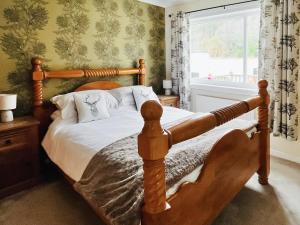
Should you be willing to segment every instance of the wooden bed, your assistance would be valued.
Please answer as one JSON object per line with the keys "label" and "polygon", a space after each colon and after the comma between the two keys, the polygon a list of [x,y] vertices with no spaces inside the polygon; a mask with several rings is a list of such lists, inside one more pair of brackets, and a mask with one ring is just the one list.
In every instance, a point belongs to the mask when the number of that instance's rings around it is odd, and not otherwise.
{"label": "wooden bed", "polygon": [[[259,95],[232,105],[207,114],[199,118],[188,120],[167,130],[163,130],[160,123],[160,118],[162,114],[162,108],[156,101],[149,101],[143,104],[141,112],[144,119],[144,127],[138,138],[138,151],[144,162],[144,205],[142,211],[142,225],[210,225],[220,212],[243,187],[248,180],[257,172],[259,176],[259,182],[264,185],[268,184],[268,177],[270,168],[268,114],[269,96],[267,90],[268,81],[262,80],[258,83]],[[229,132],[216,142],[205,161],[201,172],[196,182],[183,184],[175,194],[166,199],[165,165],[164,159],[172,145],[179,143],[204,133],[258,107],[258,121],[257,130],[250,139],[243,130],[236,129]],[[130,69],[102,69],[58,71],[42,71],[42,59],[35,58],[31,61],[33,66],[34,116],[41,121],[41,136],[46,131],[50,121],[50,115],[55,107],[45,104],[43,97],[43,81],[47,79],[56,78],[103,77],[130,75],[136,76],[138,84],[145,85],[145,64],[143,59],[139,60],[139,67]],[[104,89],[111,89],[121,86],[113,81],[98,81],[83,85],[75,90]],[[103,215],[98,216],[104,220]]]}

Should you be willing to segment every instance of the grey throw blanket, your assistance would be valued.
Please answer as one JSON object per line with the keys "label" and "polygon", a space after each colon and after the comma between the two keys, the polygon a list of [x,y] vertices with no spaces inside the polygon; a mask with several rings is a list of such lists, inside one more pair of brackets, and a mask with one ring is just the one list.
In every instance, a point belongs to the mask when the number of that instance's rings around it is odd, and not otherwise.
{"label": "grey throw blanket", "polygon": [[[93,157],[79,182],[75,183],[75,189],[88,201],[92,204],[99,214],[104,216],[112,225],[138,225],[140,222],[140,210],[143,203],[143,177],[142,160],[138,154],[137,141],[138,133],[120,140],[102,149]],[[175,184],[202,164],[213,145],[225,132],[235,128],[243,129],[248,128],[254,124],[244,121],[233,121],[204,134],[184,142],[174,145],[170,150],[166,158],[166,179],[167,189]],[[175,125],[183,121],[180,120],[167,125],[165,128]]]}

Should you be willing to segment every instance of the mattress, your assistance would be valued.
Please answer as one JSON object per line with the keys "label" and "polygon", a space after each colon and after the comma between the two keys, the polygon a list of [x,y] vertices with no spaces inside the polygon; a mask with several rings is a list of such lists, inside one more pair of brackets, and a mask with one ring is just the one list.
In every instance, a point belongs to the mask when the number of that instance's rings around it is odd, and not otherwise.
{"label": "mattress", "polygon": [[[50,126],[42,142],[42,145],[50,158],[64,173],[77,182],[79,181],[92,158],[97,154],[97,152],[115,142],[124,138],[140,132],[144,123],[143,118],[134,106],[125,106],[110,111],[111,117],[103,120],[100,120],[87,123],[77,123],[76,119],[63,120],[59,118],[55,119]],[[163,113],[160,124],[165,125],[192,115],[194,113],[184,110],[171,107],[163,107]],[[169,196],[176,192],[176,191],[181,184],[187,182],[194,182],[200,174],[202,166],[199,166],[192,172],[183,178],[167,190],[167,196]],[[229,128],[231,127],[242,127],[250,136],[253,131],[254,123],[255,122],[236,119],[229,123],[222,126]]]}

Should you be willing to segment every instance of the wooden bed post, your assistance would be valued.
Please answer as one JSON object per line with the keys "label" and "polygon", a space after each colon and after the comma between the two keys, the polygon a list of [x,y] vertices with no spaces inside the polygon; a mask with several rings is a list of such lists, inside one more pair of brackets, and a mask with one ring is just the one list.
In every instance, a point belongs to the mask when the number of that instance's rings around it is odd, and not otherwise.
{"label": "wooden bed post", "polygon": [[138,77],[138,84],[141,85],[145,85],[145,77],[146,73],[145,66],[145,61],[144,59],[140,59],[139,62],[139,67],[140,73]]}
{"label": "wooden bed post", "polygon": [[160,104],[155,101],[148,101],[144,103],[141,109],[141,113],[145,121],[144,126],[142,131],[138,137],[138,149],[139,155],[143,158],[144,166],[143,165],[144,173],[144,205],[143,209],[145,213],[152,215],[157,213],[162,212],[167,209],[166,194],[165,171],[165,165],[164,160],[169,148],[168,134],[162,128],[160,123],[160,119],[162,115],[162,108]]}
{"label": "wooden bed post", "polygon": [[265,80],[260,80],[258,84],[259,90],[259,94],[262,99],[262,102],[258,108],[258,115],[259,119],[258,120],[259,124],[260,136],[260,166],[258,171],[259,179],[259,183],[263,185],[267,185],[268,183],[268,178],[270,171],[270,140],[269,136],[268,115],[269,111],[268,109],[270,101],[270,98],[267,90],[268,84],[269,83]]}
{"label": "wooden bed post", "polygon": [[33,81],[34,95],[34,116],[37,117],[39,116],[37,115],[41,106],[42,108],[43,102],[43,81],[44,77],[43,72],[41,67],[42,65],[42,60],[39,58],[33,58],[32,60],[33,74],[33,78],[32,76]]}

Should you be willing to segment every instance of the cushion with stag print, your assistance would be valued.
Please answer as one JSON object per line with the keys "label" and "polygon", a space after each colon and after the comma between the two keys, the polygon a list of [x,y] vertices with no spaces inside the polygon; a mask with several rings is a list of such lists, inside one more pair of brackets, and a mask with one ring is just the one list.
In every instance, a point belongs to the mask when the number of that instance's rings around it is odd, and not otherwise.
{"label": "cushion with stag print", "polygon": [[60,112],[60,118],[64,119],[68,119],[77,120],[77,114],[76,107],[74,99],[75,94],[79,95],[94,94],[98,94],[104,96],[106,101],[106,105],[108,109],[117,108],[118,106],[118,102],[116,98],[106,91],[102,90],[85,90],[87,91],[73,92],[69,93],[52,97],[50,101],[54,104],[55,104],[58,109]]}
{"label": "cushion with stag print", "polygon": [[74,99],[78,115],[78,122],[82,123],[85,122],[89,122],[91,121],[104,119],[109,117],[109,114],[107,108],[105,97],[104,95],[94,93],[91,93],[87,94],[74,94]]}
{"label": "cushion with stag print", "polygon": [[140,112],[141,106],[142,108],[143,103],[149,100],[154,100],[160,103],[158,98],[156,94],[154,92],[152,88],[153,87],[140,86],[136,86],[134,87],[133,88],[133,93],[137,108]]}

